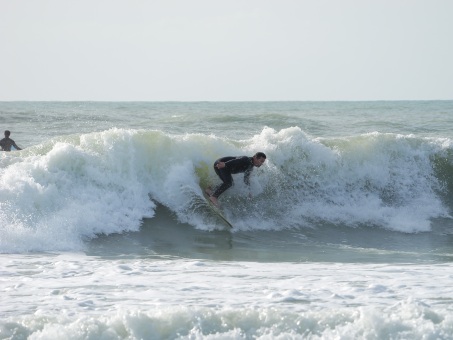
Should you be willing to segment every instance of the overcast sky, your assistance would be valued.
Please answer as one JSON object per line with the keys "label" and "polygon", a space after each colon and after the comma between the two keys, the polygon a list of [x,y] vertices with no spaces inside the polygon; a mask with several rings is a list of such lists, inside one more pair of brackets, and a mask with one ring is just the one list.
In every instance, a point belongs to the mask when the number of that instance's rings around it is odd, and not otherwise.
{"label": "overcast sky", "polygon": [[0,0],[0,100],[56,100],[151,101],[336,100],[404,100],[453,99],[453,0],[224,0]]}

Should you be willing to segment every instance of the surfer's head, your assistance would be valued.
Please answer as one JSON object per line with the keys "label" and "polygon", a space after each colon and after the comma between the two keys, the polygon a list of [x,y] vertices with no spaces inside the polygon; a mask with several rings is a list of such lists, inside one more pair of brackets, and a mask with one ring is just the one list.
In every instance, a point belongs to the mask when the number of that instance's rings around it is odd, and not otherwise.
{"label": "surfer's head", "polygon": [[262,152],[257,152],[253,157],[253,165],[257,167],[259,167],[264,163],[266,159],[266,155]]}
{"label": "surfer's head", "polygon": [[7,139],[10,135],[10,131],[9,130],[5,130],[4,133],[5,137],[7,137]]}

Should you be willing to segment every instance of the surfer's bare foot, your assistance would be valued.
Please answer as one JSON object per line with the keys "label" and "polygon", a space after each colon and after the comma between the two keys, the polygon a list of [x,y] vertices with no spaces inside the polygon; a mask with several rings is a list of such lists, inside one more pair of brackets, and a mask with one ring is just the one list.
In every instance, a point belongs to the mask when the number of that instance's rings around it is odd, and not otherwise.
{"label": "surfer's bare foot", "polygon": [[206,194],[209,196],[213,195],[212,194],[212,191],[210,187],[209,187],[205,189]]}
{"label": "surfer's bare foot", "polygon": [[218,201],[216,197],[212,196],[209,197],[209,198],[212,203],[217,207],[219,207]]}

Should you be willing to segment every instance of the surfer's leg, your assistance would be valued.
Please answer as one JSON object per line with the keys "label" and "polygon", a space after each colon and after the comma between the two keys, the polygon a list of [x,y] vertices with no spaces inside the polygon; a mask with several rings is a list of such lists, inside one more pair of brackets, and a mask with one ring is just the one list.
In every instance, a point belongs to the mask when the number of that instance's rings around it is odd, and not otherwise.
{"label": "surfer's leg", "polygon": [[210,195],[216,198],[217,198],[225,191],[233,185],[233,180],[232,176],[230,172],[223,169],[217,169],[215,166],[214,169],[216,173],[222,181],[223,183],[217,187],[215,188],[214,193]]}
{"label": "surfer's leg", "polygon": [[232,182],[228,182],[230,183],[224,183],[217,187],[213,194],[210,196],[213,196],[217,198],[225,191],[233,185]]}

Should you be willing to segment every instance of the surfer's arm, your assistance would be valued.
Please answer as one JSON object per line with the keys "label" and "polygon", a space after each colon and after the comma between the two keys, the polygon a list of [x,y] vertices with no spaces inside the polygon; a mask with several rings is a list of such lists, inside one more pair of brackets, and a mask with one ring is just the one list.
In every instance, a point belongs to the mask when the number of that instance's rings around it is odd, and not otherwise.
{"label": "surfer's arm", "polygon": [[240,158],[235,158],[228,160],[225,162],[219,162],[218,165],[220,165],[220,168],[224,168],[225,167],[230,170],[233,170],[239,167],[243,166],[243,161],[244,163],[243,157],[238,157]]}
{"label": "surfer's arm", "polygon": [[246,170],[244,173],[244,183],[248,186],[250,187],[250,178],[251,170]]}
{"label": "surfer's arm", "polygon": [[23,150],[21,148],[17,146],[15,142],[14,143],[13,141],[12,146],[15,146],[13,147],[17,150]]}
{"label": "surfer's arm", "polygon": [[250,179],[251,169],[246,171],[245,170],[244,177],[244,183],[248,186],[249,190],[249,192],[248,196],[251,200],[252,196],[250,185]]}

